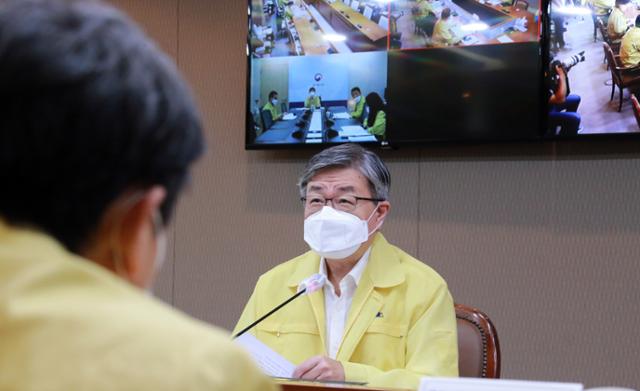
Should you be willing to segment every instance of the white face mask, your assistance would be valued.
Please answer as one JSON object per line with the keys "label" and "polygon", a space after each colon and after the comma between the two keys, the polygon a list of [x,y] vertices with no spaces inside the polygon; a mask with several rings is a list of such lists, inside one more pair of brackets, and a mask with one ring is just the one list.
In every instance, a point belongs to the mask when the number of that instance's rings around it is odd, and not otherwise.
{"label": "white face mask", "polygon": [[356,104],[360,102],[361,101],[361,97],[360,95],[356,97],[355,96],[354,100]]}
{"label": "white face mask", "polygon": [[272,101],[272,105],[277,105],[278,103],[278,99],[275,99],[275,97]]}
{"label": "white face mask", "polygon": [[314,97],[315,96],[315,92],[311,91],[309,94],[310,97]]}
{"label": "white face mask", "polygon": [[[322,257],[329,259],[343,259],[352,255],[357,251],[361,244],[367,241],[370,235],[367,224],[377,209],[375,209],[367,220],[363,220],[352,214],[336,210],[325,205],[321,210],[308,217],[304,222],[304,239],[311,249]],[[382,221],[375,230],[382,226]]]}

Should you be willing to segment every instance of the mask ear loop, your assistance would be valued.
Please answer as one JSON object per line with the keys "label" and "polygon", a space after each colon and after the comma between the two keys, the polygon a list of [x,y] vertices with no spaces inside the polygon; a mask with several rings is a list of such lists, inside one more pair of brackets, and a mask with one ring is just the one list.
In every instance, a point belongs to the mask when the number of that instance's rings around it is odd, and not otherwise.
{"label": "mask ear loop", "polygon": [[[384,218],[371,232],[368,232],[368,237],[379,229],[380,229],[384,222]],[[369,217],[366,221],[367,222],[367,226],[368,228],[368,224],[375,213],[379,208],[379,201],[376,205],[376,207],[373,211]]]}

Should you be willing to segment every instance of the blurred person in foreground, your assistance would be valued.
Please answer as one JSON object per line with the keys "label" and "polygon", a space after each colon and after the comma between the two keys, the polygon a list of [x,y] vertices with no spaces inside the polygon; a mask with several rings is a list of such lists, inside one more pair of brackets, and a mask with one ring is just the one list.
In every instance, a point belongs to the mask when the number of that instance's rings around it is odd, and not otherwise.
{"label": "blurred person in foreground", "polygon": [[204,150],[200,120],[187,88],[170,61],[119,11],[95,1],[20,0],[0,2],[0,184],[0,341],[0,390],[271,390],[274,386],[258,372],[246,355],[235,346],[224,333],[179,312],[147,295],[164,256],[165,226],[194,161]]}

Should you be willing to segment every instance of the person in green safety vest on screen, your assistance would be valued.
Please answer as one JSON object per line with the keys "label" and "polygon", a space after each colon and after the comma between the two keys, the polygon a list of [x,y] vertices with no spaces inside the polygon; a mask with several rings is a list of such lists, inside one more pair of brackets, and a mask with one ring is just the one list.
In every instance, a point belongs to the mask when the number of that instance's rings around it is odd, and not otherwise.
{"label": "person in green safety vest on screen", "polygon": [[366,104],[369,108],[369,112],[367,118],[364,122],[364,126],[370,134],[381,140],[385,138],[386,126],[386,109],[383,101],[379,94],[373,92],[368,94],[365,100]]}
{"label": "person in green safety vest on screen", "polygon": [[277,91],[270,91],[268,98],[268,102],[264,105],[263,110],[268,110],[271,114],[273,122],[283,119],[283,115],[279,104],[278,95]]}
{"label": "person in green safety vest on screen", "polygon": [[321,107],[321,101],[320,97],[316,94],[316,89],[313,87],[311,87],[308,92],[308,96],[305,100],[304,108],[309,108],[313,110]]}
{"label": "person in green safety vest on screen", "polygon": [[359,87],[354,87],[351,91],[351,96],[354,102],[354,109],[351,113],[351,117],[358,120],[362,122],[362,119],[364,111],[365,101],[362,97],[361,91]]}

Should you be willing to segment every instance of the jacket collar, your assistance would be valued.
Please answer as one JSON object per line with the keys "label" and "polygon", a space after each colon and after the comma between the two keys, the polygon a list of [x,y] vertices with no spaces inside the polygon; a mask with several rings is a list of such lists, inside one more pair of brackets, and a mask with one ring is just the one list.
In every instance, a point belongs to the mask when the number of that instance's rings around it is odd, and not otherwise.
{"label": "jacket collar", "polygon": [[[382,234],[378,232],[375,236],[374,240],[371,246],[371,252],[367,266],[363,274],[362,278],[370,278],[375,288],[389,288],[403,283],[405,279],[399,268],[393,266],[400,262],[393,248],[386,240]],[[310,251],[299,257],[299,263],[286,284],[290,287],[296,287],[305,279],[314,274],[318,273],[320,265],[320,256]]]}

